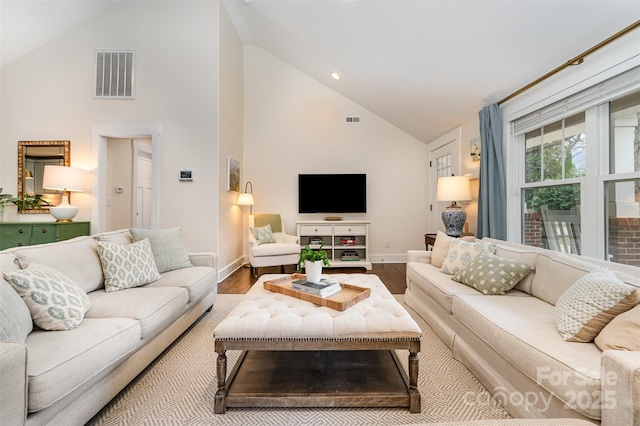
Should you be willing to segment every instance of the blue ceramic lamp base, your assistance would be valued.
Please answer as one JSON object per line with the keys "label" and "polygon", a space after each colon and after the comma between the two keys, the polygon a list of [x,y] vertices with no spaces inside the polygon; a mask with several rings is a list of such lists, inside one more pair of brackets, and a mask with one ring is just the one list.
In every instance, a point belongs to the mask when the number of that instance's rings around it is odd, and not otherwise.
{"label": "blue ceramic lamp base", "polygon": [[442,219],[446,229],[445,233],[449,236],[458,237],[463,234],[463,228],[466,221],[466,214],[460,207],[456,205],[447,207],[442,213]]}

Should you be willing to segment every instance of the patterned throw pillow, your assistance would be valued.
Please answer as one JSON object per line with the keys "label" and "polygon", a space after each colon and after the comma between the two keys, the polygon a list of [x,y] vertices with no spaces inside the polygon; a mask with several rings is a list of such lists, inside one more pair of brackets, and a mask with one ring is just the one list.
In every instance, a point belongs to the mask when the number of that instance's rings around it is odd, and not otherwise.
{"label": "patterned throw pillow", "polygon": [[453,275],[452,279],[474,288],[487,295],[502,295],[511,289],[521,280],[534,269],[532,266],[507,258],[502,257],[492,254],[487,251],[482,251],[473,261],[457,273]]}
{"label": "patterned throw pillow", "polygon": [[451,240],[447,256],[444,261],[441,268],[441,272],[451,275],[458,273],[462,269],[473,261],[481,252],[486,251],[494,254],[496,250],[496,245],[492,243],[488,243],[480,241],[470,242],[464,241],[458,238]]}
{"label": "patterned throw pillow", "polygon": [[611,269],[600,269],[587,274],[579,279],[561,295],[555,307],[555,318],[556,326],[565,341],[578,342],[591,342],[609,322],[619,314],[629,310],[638,303],[638,293],[636,289],[620,280]]}
{"label": "patterned throw pillow", "polygon": [[270,224],[265,226],[261,227],[254,228],[256,227],[250,227],[250,229],[258,243],[258,245],[270,243],[275,243],[276,241],[273,236]]}
{"label": "patterned throw pillow", "polygon": [[34,324],[44,330],[70,330],[79,326],[90,306],[89,299],[81,287],[63,274],[48,266],[32,263],[27,269],[4,272],[4,277],[22,298],[29,309]]}
{"label": "patterned throw pillow", "polygon": [[135,242],[148,238],[156,265],[159,273],[163,273],[169,271],[193,266],[190,260],[182,240],[180,228],[174,228],[162,230],[152,230],[136,228],[131,228],[129,231]]}
{"label": "patterned throw pillow", "polygon": [[155,263],[150,244],[147,238],[143,240],[127,245],[98,241],[98,252],[102,266],[105,282],[105,292],[111,292],[139,286],[155,281],[161,278]]}

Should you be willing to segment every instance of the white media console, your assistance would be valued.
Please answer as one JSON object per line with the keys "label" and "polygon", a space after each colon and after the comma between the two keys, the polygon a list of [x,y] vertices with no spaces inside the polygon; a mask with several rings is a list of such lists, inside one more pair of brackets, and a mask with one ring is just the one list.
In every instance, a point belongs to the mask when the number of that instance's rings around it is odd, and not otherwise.
{"label": "white media console", "polygon": [[369,270],[373,269],[369,257],[369,238],[368,231],[369,221],[351,220],[330,221],[324,220],[297,222],[297,233],[301,245],[316,249],[322,244],[328,255],[332,267],[363,267]]}

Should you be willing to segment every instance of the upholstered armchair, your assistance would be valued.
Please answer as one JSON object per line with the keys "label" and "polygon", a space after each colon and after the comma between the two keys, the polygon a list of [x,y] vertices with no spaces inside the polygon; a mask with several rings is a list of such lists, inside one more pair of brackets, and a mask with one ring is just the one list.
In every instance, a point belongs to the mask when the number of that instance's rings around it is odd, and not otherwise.
{"label": "upholstered armchair", "polygon": [[284,224],[280,214],[255,214],[250,216],[249,249],[249,258],[251,267],[252,275],[258,277],[258,267],[281,266],[281,272],[284,272],[284,265],[297,265],[300,252],[300,246],[298,237],[286,234]]}

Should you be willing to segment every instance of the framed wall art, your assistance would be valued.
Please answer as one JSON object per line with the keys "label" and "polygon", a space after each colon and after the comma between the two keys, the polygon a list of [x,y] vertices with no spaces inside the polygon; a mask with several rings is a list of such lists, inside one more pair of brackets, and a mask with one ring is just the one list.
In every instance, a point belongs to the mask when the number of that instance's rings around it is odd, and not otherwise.
{"label": "framed wall art", "polygon": [[227,174],[226,191],[232,191],[239,192],[240,186],[240,163],[236,160],[230,157],[227,157]]}

